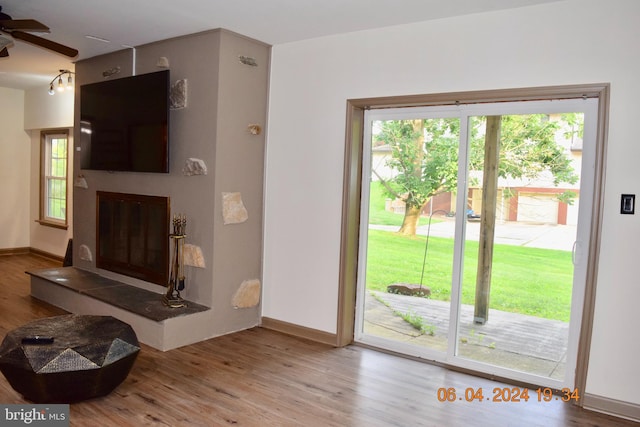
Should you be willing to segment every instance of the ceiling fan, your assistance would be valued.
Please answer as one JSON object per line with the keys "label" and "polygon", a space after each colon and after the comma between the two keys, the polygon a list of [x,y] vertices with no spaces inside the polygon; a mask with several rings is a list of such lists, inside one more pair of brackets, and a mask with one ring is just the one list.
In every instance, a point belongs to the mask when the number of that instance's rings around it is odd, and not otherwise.
{"label": "ceiling fan", "polygon": [[70,57],[74,57],[78,55],[78,50],[66,46],[38,36],[29,33],[32,32],[49,32],[49,27],[33,19],[13,19],[8,15],[2,12],[2,8],[0,5],[0,57],[9,57],[8,48],[13,42],[12,38],[24,41],[64,55]]}

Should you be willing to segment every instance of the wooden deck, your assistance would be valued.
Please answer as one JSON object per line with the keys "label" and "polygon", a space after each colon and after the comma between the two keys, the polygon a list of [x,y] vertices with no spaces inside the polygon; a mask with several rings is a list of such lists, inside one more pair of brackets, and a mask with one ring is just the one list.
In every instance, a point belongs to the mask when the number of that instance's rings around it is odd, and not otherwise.
{"label": "wooden deck", "polygon": [[[489,319],[483,326],[473,323],[474,306],[462,305],[460,313],[461,318],[460,325],[458,354],[463,357],[525,372],[561,380],[564,375],[568,337],[568,323],[490,309]],[[372,292],[367,296],[365,318],[365,332],[404,342],[445,351],[449,332],[450,303],[424,298],[379,292]],[[429,326],[429,333],[422,334],[401,319],[397,313],[412,313],[424,318],[424,324]]]}

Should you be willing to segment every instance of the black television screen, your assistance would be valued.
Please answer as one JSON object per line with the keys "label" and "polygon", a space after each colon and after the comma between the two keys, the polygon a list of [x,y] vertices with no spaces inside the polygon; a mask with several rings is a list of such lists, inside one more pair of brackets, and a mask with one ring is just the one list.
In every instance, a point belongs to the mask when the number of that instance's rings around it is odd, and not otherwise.
{"label": "black television screen", "polygon": [[169,70],[162,71],[94,83],[81,86],[80,101],[81,169],[96,170],[169,173]]}

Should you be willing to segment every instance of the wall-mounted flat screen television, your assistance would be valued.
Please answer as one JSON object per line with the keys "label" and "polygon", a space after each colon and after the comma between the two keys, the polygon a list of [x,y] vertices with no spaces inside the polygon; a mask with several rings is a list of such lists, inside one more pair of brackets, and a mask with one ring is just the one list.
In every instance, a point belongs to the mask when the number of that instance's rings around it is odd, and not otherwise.
{"label": "wall-mounted flat screen television", "polygon": [[80,89],[80,120],[81,168],[91,170],[165,173],[169,173],[169,90],[170,86],[169,69],[161,71],[83,85]]}

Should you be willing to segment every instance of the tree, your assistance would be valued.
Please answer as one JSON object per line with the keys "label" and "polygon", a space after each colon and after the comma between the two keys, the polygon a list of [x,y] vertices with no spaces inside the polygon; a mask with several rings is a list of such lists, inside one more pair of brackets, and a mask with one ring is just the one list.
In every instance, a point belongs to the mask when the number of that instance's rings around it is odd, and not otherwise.
{"label": "tree", "polygon": [[[377,140],[390,146],[393,155],[387,164],[398,172],[392,179],[382,181],[390,197],[399,198],[405,202],[405,215],[399,233],[407,235],[415,235],[418,221],[421,213],[431,197],[441,193],[455,191],[457,186],[459,133],[460,127],[459,118],[395,120],[381,122]],[[577,122],[575,115],[565,115],[560,122],[549,120],[549,115],[535,114],[531,115],[508,115],[502,117],[498,176],[502,178],[533,179],[545,171],[552,175],[554,185],[577,182],[578,178],[564,149],[555,142],[556,131],[563,129],[563,122],[573,127]],[[471,171],[481,171],[484,157],[484,136],[487,117],[477,116],[470,120],[470,140],[469,165]]]}
{"label": "tree", "polygon": [[387,121],[383,123],[379,137],[392,148],[392,157],[388,162],[389,166],[398,172],[392,180],[382,181],[390,196],[402,199],[405,203],[405,215],[399,232],[403,234],[414,235],[421,211],[431,197],[442,192],[454,190],[456,185],[459,123],[458,119],[416,119],[410,120]]}

